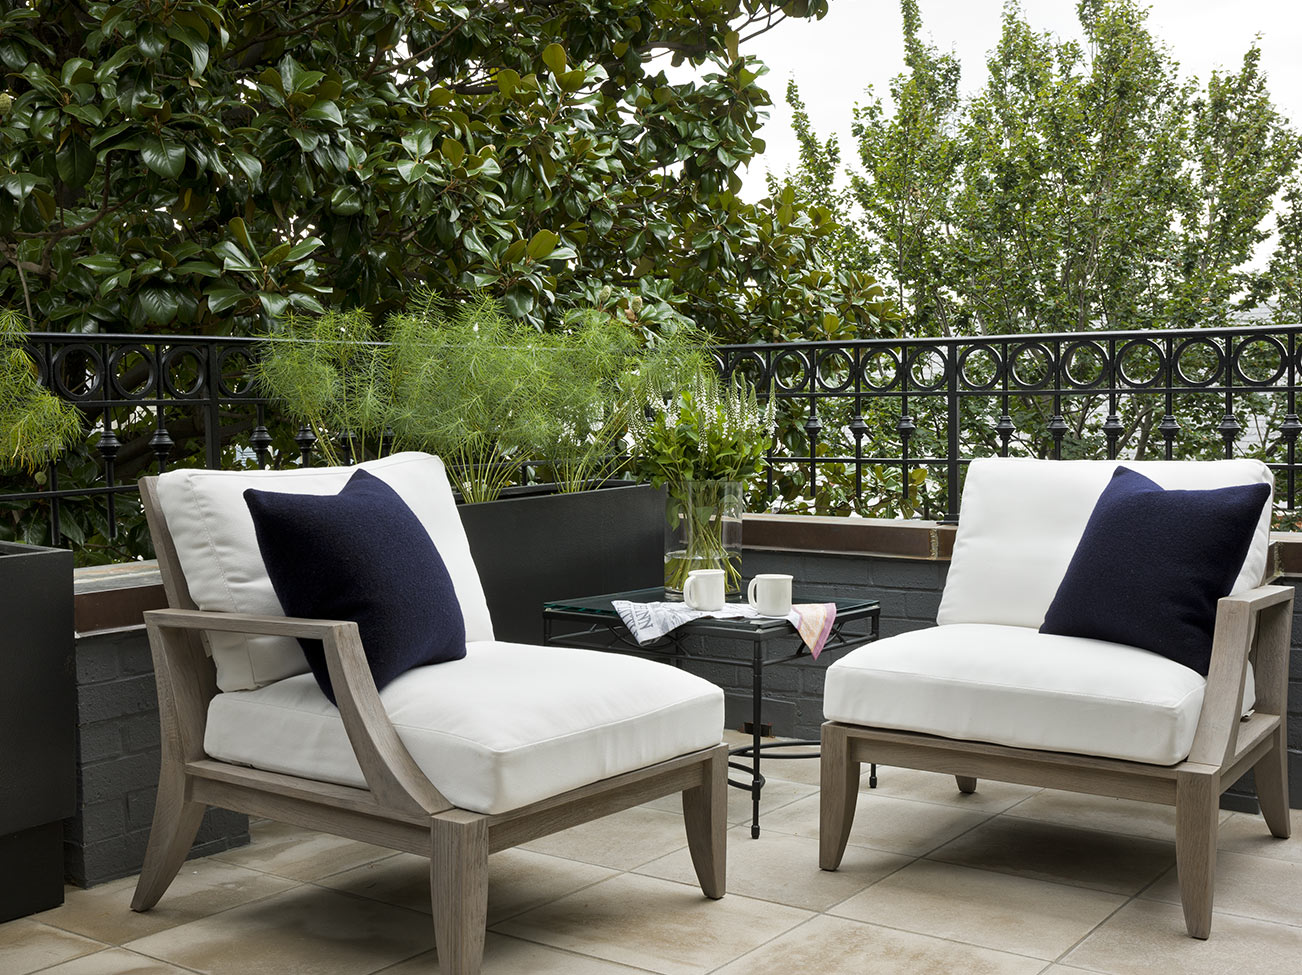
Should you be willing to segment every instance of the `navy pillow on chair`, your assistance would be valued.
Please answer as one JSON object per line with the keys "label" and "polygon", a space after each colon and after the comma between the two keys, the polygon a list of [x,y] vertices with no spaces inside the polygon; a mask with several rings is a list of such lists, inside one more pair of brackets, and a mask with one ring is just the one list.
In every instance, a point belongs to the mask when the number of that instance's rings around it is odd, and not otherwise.
{"label": "navy pillow on chair", "polygon": [[1119,466],[1097,502],[1059,588],[1046,613],[1040,632],[1098,639],[1150,650],[1187,666],[1204,676],[1209,672],[1217,599],[1229,594],[1247,554],[1270,490],[1264,482],[1209,490],[1165,490],[1142,474]]}
{"label": "navy pillow on chair", "polygon": [[[466,654],[464,621],[450,575],[426,529],[397,493],[382,480],[359,468],[337,495],[304,495],[248,489],[243,493],[254,522],[259,547],[275,592],[287,616],[356,621],[375,685],[380,689],[413,666],[460,659]],[[299,639],[310,668],[326,697],[335,702],[321,640]]]}

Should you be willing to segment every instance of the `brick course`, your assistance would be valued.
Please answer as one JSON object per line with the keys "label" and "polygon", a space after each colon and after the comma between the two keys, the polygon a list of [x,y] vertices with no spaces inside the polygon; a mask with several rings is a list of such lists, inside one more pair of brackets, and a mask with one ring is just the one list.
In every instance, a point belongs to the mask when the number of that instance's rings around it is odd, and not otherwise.
{"label": "brick course", "polygon": [[[78,814],[65,825],[65,867],[68,881],[81,886],[90,886],[139,872],[148,838],[160,762],[159,721],[156,691],[147,638],[142,628],[112,633],[79,635],[76,645],[78,709]],[[223,810],[210,810],[205,816],[190,855],[199,857],[249,843],[247,816]]]}

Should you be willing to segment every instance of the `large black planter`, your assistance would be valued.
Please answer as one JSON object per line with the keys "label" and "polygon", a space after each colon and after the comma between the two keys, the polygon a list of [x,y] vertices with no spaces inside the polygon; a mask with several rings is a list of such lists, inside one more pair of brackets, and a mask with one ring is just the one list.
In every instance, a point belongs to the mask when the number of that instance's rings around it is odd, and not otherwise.
{"label": "large black planter", "polygon": [[486,596],[497,640],[536,643],[542,639],[541,607],[545,601],[655,586],[663,583],[665,492],[645,485],[627,485],[580,492],[517,495],[490,502],[458,507]]}
{"label": "large black planter", "polygon": [[0,542],[0,724],[0,922],[55,907],[64,901],[63,820],[74,815],[76,803],[75,760],[76,711],[74,681],[73,560],[71,551]]}

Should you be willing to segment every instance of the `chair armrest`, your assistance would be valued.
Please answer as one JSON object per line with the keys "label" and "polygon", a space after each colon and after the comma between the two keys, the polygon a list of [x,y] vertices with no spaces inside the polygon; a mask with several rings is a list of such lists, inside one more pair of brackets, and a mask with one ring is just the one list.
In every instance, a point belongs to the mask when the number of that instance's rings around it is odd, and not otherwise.
{"label": "chair armrest", "polygon": [[1218,603],[1211,658],[1201,714],[1188,761],[1222,766],[1235,754],[1247,666],[1254,644],[1259,652],[1255,671],[1258,708],[1273,713],[1284,713],[1278,709],[1283,699],[1281,680],[1286,680],[1288,649],[1294,591],[1292,587],[1265,585],[1241,593],[1221,598]]}
{"label": "chair armrest", "polygon": [[152,640],[167,641],[166,631],[215,631],[321,639],[329,674],[345,730],[369,789],[383,805],[409,813],[431,815],[454,806],[441,794],[415,762],[399,738],[379,698],[355,622],[174,609],[152,610],[143,615]]}

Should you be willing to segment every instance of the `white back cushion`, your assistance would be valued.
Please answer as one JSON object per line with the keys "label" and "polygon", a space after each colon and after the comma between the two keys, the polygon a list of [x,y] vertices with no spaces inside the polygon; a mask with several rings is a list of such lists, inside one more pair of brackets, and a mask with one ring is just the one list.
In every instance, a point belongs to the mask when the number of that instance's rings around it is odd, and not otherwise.
{"label": "white back cushion", "polygon": [[[175,470],[159,476],[158,499],[176,546],[179,563],[192,597],[201,610],[284,616],[258,549],[254,526],[242,494],[247,489],[315,495],[337,494],[357,467],[336,467],[270,471]],[[449,572],[464,616],[467,641],[493,640],[492,626],[483,591],[441,459],[427,454],[408,452],[358,464],[393,488],[427,529]],[[308,670],[304,655],[294,638],[207,633],[207,645],[216,666],[218,688],[223,691],[254,689]]]}
{"label": "white back cushion", "polygon": [[[1270,470],[1257,460],[1191,461],[1063,461],[1009,458],[974,459],[967,472],[953,554],[938,614],[938,623],[988,623],[1038,628],[1062,580],[1097,500],[1118,465],[1133,469],[1167,489],[1208,489],[1259,482],[1274,486]],[[1271,508],[1268,500],[1232,592],[1239,592],[1259,585],[1266,569]]]}

